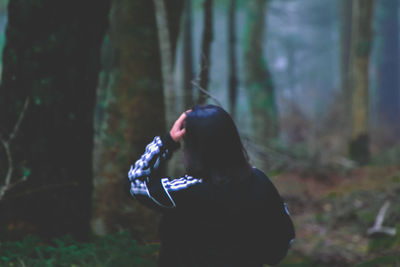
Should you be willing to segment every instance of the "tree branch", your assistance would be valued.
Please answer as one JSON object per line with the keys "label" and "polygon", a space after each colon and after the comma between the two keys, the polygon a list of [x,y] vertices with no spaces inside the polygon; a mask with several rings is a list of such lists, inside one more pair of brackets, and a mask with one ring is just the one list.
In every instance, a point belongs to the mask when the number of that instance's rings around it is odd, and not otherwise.
{"label": "tree branch", "polygon": [[[13,161],[11,153],[10,148],[9,142],[8,142],[3,139],[1,139],[1,142],[3,146],[6,153],[8,164],[8,168],[4,183],[4,185],[5,187],[9,185],[10,184],[13,171]],[[0,195],[0,200],[1,198],[1,193]]]}
{"label": "tree branch", "polygon": [[10,134],[7,139],[4,139],[2,135],[0,133],[0,141],[4,148],[6,154],[8,165],[8,167],[4,183],[0,188],[0,201],[2,200],[5,194],[9,189],[26,180],[27,179],[27,175],[25,175],[13,183],[11,183],[12,175],[13,175],[14,167],[13,159],[11,151],[11,143],[15,138],[19,131],[21,123],[24,117],[29,104],[29,97],[27,97],[25,101],[24,105],[18,118],[16,123],[13,128],[12,132]]}
{"label": "tree branch", "polygon": [[218,106],[222,107],[222,105],[217,98],[212,95],[198,84],[197,81],[193,80],[192,82],[191,80],[191,84],[202,93],[203,93],[216,102]]}
{"label": "tree branch", "polygon": [[14,127],[13,130],[9,136],[8,141],[9,142],[11,142],[15,137],[18,132],[22,121],[24,117],[29,104],[29,97],[27,97],[25,101],[24,105],[19,117],[18,118],[17,122]]}
{"label": "tree branch", "polygon": [[368,229],[367,234],[370,236],[387,235],[391,236],[395,236],[396,234],[396,230],[395,228],[382,226],[386,213],[390,205],[390,201],[386,201],[381,208],[378,213],[375,222],[374,226]]}

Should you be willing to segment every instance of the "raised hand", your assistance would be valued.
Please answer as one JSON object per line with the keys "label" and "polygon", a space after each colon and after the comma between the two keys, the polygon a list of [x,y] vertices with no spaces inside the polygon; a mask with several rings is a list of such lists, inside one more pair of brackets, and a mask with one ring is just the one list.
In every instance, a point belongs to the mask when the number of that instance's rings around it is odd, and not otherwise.
{"label": "raised hand", "polygon": [[186,113],[191,111],[187,111],[183,113],[180,116],[175,122],[170,131],[170,134],[172,138],[175,142],[179,142],[180,139],[185,135],[186,129],[184,128],[184,124],[183,124],[186,118]]}

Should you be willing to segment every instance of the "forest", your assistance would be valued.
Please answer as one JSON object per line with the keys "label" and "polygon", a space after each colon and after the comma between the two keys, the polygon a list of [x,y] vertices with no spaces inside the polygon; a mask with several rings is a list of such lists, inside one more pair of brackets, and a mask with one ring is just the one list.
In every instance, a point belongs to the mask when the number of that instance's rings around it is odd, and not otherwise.
{"label": "forest", "polygon": [[[160,243],[158,233],[160,214],[140,205],[129,193],[128,170],[154,136],[164,135],[182,112],[196,105],[212,104],[223,107],[234,119],[252,164],[267,173],[287,204],[296,229],[296,239],[280,266],[400,266],[400,0],[69,0],[0,0],[0,266],[156,266]],[[183,154],[180,149],[169,162],[165,171],[173,178],[184,173]]]}

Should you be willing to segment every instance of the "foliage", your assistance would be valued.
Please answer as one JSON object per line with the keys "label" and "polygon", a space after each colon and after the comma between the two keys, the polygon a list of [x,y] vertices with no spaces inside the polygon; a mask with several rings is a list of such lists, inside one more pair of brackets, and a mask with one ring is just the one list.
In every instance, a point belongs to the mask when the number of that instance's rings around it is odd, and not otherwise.
{"label": "foliage", "polygon": [[[372,239],[369,244],[368,251],[371,253],[379,253],[391,250],[400,250],[400,224],[397,224],[396,229],[396,235],[392,237],[384,237]],[[397,259],[400,260],[400,258]]]}
{"label": "foliage", "polygon": [[340,227],[346,224],[354,225],[354,231],[356,232],[363,233],[374,224],[376,215],[386,199],[392,199],[392,205],[385,217],[384,221],[384,225],[393,226],[400,220],[400,216],[398,210],[400,209],[399,200],[400,185],[393,184],[388,192],[376,191],[371,191],[357,190],[345,195],[339,197],[334,193],[330,194],[323,205],[327,209],[322,213],[316,213],[316,219],[321,222],[326,223],[331,227],[335,228]]}
{"label": "foliage", "polygon": [[371,162],[372,165],[387,165],[396,164],[399,162],[400,156],[400,144],[396,144],[398,145],[391,146],[390,148],[384,149],[372,157]]}
{"label": "foliage", "polygon": [[398,266],[400,262],[400,255],[386,255],[388,256],[383,256],[375,258],[369,261],[366,261],[355,266],[358,267],[373,267],[378,266],[382,267],[391,266]]}
{"label": "foliage", "polygon": [[316,263],[313,259],[309,257],[289,250],[289,254],[288,255],[279,265],[279,267],[305,267],[316,266],[320,266],[320,265]]}
{"label": "foliage", "polygon": [[382,237],[371,239],[369,243],[368,250],[368,254],[373,256],[372,258],[363,262],[356,266],[357,267],[388,266],[398,266],[400,263],[400,224],[397,224],[396,229],[396,235],[392,237]]}
{"label": "foliage", "polygon": [[59,239],[54,239],[51,243],[46,243],[34,236],[27,236],[21,241],[8,242],[0,243],[0,266],[29,266],[33,267],[52,266],[66,266],[70,267],[87,266],[156,266],[156,260],[159,244],[140,245],[129,233],[125,232],[99,238],[87,243],[79,243],[70,236],[65,236]]}

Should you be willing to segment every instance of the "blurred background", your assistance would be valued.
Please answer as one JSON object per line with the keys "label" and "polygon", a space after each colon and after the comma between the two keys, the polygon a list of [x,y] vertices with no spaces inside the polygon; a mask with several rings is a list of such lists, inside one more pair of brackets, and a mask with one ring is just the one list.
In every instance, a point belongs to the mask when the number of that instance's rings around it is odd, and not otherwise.
{"label": "blurred background", "polygon": [[[166,133],[180,113],[197,104],[221,105],[234,118],[251,162],[268,174],[287,203],[296,227],[297,238],[281,266],[398,266],[400,262],[400,68],[399,20],[400,1],[396,0],[148,0],[0,0],[0,266],[154,266],[159,247],[157,232],[159,215],[138,204],[129,194],[127,171],[154,136]],[[166,171],[172,177],[184,174],[181,151],[168,164]]]}

